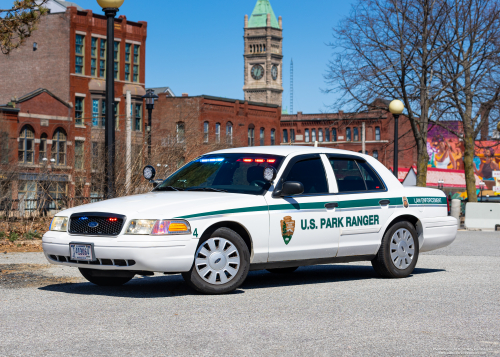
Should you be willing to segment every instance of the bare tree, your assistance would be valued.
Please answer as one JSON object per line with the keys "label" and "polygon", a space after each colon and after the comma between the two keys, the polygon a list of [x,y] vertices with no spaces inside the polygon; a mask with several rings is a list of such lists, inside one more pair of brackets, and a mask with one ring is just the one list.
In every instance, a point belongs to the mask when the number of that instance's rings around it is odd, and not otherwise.
{"label": "bare tree", "polygon": [[44,7],[48,0],[15,0],[11,9],[0,9],[0,49],[3,54],[8,54],[13,50],[21,46],[32,34],[36,29],[41,17],[48,13],[48,9]]}
{"label": "bare tree", "polygon": [[328,87],[325,92],[337,92],[341,94],[334,106],[349,106],[355,111],[372,105],[375,98],[380,97],[387,99],[403,99],[417,147],[417,186],[426,186],[427,167],[429,158],[427,150],[427,134],[430,117],[437,122],[445,111],[441,102],[448,84],[435,74],[438,61],[447,51],[449,43],[443,41],[439,35],[447,23],[449,11],[452,4],[446,0],[359,0],[354,4],[349,16],[339,23],[334,30],[334,40],[330,45],[334,51],[334,58],[329,62],[328,71],[325,77]]}

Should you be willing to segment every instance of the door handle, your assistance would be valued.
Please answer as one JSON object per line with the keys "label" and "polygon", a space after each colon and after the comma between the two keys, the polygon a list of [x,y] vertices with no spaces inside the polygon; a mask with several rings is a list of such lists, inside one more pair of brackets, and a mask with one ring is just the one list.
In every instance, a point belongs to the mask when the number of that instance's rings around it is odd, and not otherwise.
{"label": "door handle", "polygon": [[327,203],[324,205],[326,209],[331,209],[340,207],[338,206],[340,205],[336,202],[330,202],[332,203]]}
{"label": "door handle", "polygon": [[386,199],[385,200],[381,200],[380,199],[379,204],[383,206],[388,205],[390,204],[390,200]]}

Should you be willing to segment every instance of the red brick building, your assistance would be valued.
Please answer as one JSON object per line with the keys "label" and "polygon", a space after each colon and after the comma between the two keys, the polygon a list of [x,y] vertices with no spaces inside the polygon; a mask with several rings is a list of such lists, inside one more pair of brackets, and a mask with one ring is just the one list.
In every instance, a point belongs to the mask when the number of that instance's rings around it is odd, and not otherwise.
{"label": "red brick building", "polygon": [[279,145],[281,140],[280,129],[281,108],[277,105],[251,102],[239,100],[215,97],[205,95],[189,97],[186,93],[181,97],[172,97],[164,93],[159,95],[153,114],[152,127],[152,136],[153,146],[157,144],[163,147],[176,143],[185,145],[186,160],[191,159],[195,156],[214,149],[225,147],[275,145]]}
{"label": "red brick building", "polygon": [[[126,103],[125,94],[130,90],[132,97],[132,145],[143,146],[145,129],[143,97],[145,93],[145,56],[147,32],[147,22],[130,22],[123,15],[115,20],[114,58],[106,59],[106,16],[73,6],[68,2],[60,1],[53,3],[61,8],[46,15],[26,44],[8,56],[0,56],[0,71],[4,85],[0,86],[0,111],[4,121],[10,123],[2,135],[9,135],[9,149],[19,167],[26,175],[19,175],[19,187],[12,187],[12,196],[17,196],[17,189],[35,179],[44,169],[43,157],[47,158],[53,174],[66,175],[61,188],[61,196],[91,196],[92,162],[104,140],[105,61],[112,60],[115,65],[115,111],[117,140],[123,139],[125,132]],[[12,141],[29,145],[33,144],[32,153],[19,156]],[[64,161],[58,162],[58,150],[65,151]],[[54,158],[54,141],[59,145],[56,150],[55,164],[49,161]],[[80,188],[75,189],[75,183],[81,183]]]}
{"label": "red brick building", "polygon": [[[389,111],[376,109],[358,113],[336,113],[304,114],[300,112],[294,115],[282,115],[280,126],[282,139],[281,145],[300,145],[313,146],[316,140],[319,146],[323,146],[358,152],[362,152],[362,128],[365,127],[365,153],[375,157],[387,167],[392,168],[393,164],[394,142],[394,120]],[[399,119],[399,167],[407,167],[416,166],[417,156],[415,141],[408,118],[402,115]]]}

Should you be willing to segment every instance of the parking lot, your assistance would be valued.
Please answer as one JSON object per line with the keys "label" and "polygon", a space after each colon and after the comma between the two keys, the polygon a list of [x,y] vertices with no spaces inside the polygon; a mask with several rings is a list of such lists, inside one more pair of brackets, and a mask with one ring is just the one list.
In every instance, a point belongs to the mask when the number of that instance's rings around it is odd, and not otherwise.
{"label": "parking lot", "polygon": [[219,296],[206,296],[191,291],[179,275],[136,278],[122,287],[106,288],[95,286],[83,280],[76,269],[48,265],[42,253],[22,253],[0,254],[0,356],[70,355],[105,356],[198,355],[209,356],[319,355],[324,356],[439,356],[500,355],[500,232],[461,232],[450,247],[421,255],[413,276],[400,280],[379,279],[370,264],[360,263],[303,267],[291,275],[279,276],[264,271],[252,272],[242,287],[232,294]]}

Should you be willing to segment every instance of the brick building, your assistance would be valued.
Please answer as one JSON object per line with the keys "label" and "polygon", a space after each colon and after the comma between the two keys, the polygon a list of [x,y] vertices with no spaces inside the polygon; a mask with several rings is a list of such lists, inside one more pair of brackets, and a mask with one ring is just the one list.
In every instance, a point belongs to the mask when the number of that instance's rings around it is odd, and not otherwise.
{"label": "brick building", "polygon": [[279,145],[281,138],[279,133],[281,109],[278,105],[250,102],[204,95],[191,97],[184,93],[182,97],[172,97],[167,93],[161,93],[156,103],[152,121],[152,144],[160,147],[173,146],[177,144],[182,147],[183,157],[186,161],[206,152],[217,149],[227,147],[271,145]]}
{"label": "brick building", "polygon": [[[362,129],[364,123],[365,129],[365,153],[376,158],[388,168],[392,168],[393,164],[394,142],[394,119],[388,110],[374,109],[359,113],[339,113],[304,114],[300,112],[294,115],[282,115],[280,126],[282,141],[281,145],[298,145],[313,146],[316,140],[319,146],[362,152]],[[399,119],[399,166],[408,168],[417,163],[417,154],[415,142],[409,119],[402,115]]]}
{"label": "brick building", "polygon": [[[9,135],[9,144],[14,140],[21,142],[24,135],[32,136],[24,143],[33,144],[33,155],[15,156],[20,172],[19,181],[33,181],[44,170],[43,151],[49,160],[53,157],[54,143],[61,138],[65,139],[58,149],[66,150],[64,163],[49,163],[52,171],[66,177],[60,192],[67,196],[90,196],[93,168],[92,163],[104,141],[104,115],[106,52],[106,17],[68,2],[51,0],[48,5],[50,13],[42,18],[38,28],[24,46],[7,56],[0,56],[0,68],[3,83],[10,84],[0,86],[0,101],[3,120],[9,122],[9,128],[1,135]],[[147,22],[130,22],[123,15],[115,20],[114,58],[115,72],[115,111],[117,140],[123,139],[125,132],[125,95],[128,90],[132,95],[132,145],[143,146],[145,130],[143,96],[145,92],[145,55],[147,32]],[[12,187],[12,196],[17,196],[17,187]],[[11,152],[17,145],[9,145]],[[12,121],[17,111],[17,122]],[[26,183],[19,183],[19,188]]]}

